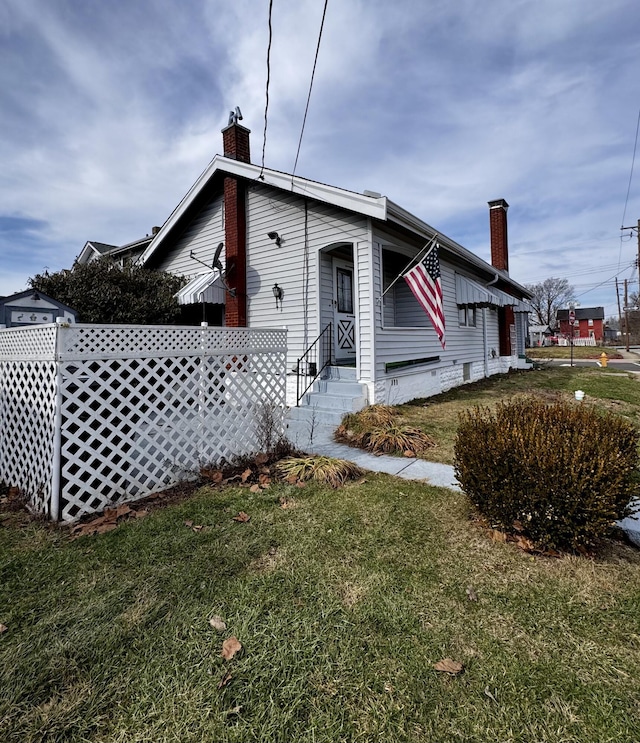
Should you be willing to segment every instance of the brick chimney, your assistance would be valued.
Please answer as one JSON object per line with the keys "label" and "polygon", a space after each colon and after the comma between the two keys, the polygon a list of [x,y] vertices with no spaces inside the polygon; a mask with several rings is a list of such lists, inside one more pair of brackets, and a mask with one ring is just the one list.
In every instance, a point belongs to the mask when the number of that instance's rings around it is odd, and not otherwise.
{"label": "brick chimney", "polygon": [[507,222],[507,212],[509,205],[504,199],[500,199],[488,202],[490,211],[490,230],[491,252],[491,263],[495,268],[508,272],[508,245]]}
{"label": "brick chimney", "polygon": [[[227,293],[225,312],[225,325],[231,327],[245,327],[247,322],[246,279],[246,189],[244,183],[234,176],[224,178],[224,211],[226,279],[229,287],[234,290],[233,294]],[[250,130],[234,122],[222,130],[223,140],[223,153],[225,157],[248,163],[250,162]]]}
{"label": "brick chimney", "polygon": [[[508,250],[507,217],[508,204],[503,198],[488,202],[490,211],[491,264],[497,269],[508,272]],[[512,336],[515,336],[515,320],[513,306],[507,305],[498,309],[499,347],[501,356],[511,356],[515,351],[512,342]]]}
{"label": "brick chimney", "polygon": [[223,155],[228,158],[250,163],[250,130],[240,125],[235,121],[222,130],[223,138]]}

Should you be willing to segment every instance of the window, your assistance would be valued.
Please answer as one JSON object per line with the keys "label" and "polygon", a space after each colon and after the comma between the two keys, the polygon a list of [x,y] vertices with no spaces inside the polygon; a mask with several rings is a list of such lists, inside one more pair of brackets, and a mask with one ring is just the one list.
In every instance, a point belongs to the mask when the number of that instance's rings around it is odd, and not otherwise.
{"label": "window", "polygon": [[476,307],[459,307],[458,311],[459,317],[459,325],[462,326],[472,327],[476,327]]}
{"label": "window", "polygon": [[593,327],[594,325],[594,320],[592,319],[588,319],[588,327]]}
{"label": "window", "polygon": [[336,268],[337,286],[337,306],[338,312],[352,314],[353,310],[352,274],[349,269]]}

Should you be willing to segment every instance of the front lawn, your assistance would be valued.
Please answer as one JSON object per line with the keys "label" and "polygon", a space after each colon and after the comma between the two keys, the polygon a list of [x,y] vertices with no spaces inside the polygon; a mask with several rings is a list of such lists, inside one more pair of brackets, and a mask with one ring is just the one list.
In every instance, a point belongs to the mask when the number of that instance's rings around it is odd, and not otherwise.
{"label": "front lawn", "polygon": [[454,458],[453,450],[460,412],[476,405],[491,406],[520,394],[528,394],[550,401],[566,400],[573,401],[576,389],[584,391],[586,396],[583,404],[608,410],[625,416],[640,427],[640,380],[632,374],[617,371],[613,368],[550,367],[542,370],[523,371],[497,376],[457,388],[441,395],[411,402],[396,408],[402,421],[420,428],[437,441],[437,446],[424,453],[424,458],[434,461],[453,464]]}
{"label": "front lawn", "polygon": [[[628,741],[640,739],[640,559],[636,550],[614,541],[599,559],[532,557],[511,545],[491,541],[460,494],[382,475],[371,476],[337,490],[318,485],[273,485],[258,494],[241,487],[203,488],[193,497],[102,535],[69,540],[68,531],[36,523],[15,527],[12,514],[0,517],[0,623],[7,627],[0,635],[0,741],[27,743],[39,741],[153,742],[252,741],[545,741]],[[235,635],[243,649],[229,661],[220,656],[223,640]],[[458,676],[436,671],[433,665],[447,657],[465,666]],[[208,622],[217,614],[228,627],[219,633]],[[248,522],[232,521],[240,510],[251,516]]]}
{"label": "front lawn", "polygon": [[[548,346],[544,347],[534,347],[526,349],[526,354],[529,358],[542,360],[555,359],[570,359],[572,351],[570,346]],[[608,359],[620,359],[624,357],[613,347],[590,346],[573,346],[573,359],[590,359],[599,360],[603,351],[606,352]]]}

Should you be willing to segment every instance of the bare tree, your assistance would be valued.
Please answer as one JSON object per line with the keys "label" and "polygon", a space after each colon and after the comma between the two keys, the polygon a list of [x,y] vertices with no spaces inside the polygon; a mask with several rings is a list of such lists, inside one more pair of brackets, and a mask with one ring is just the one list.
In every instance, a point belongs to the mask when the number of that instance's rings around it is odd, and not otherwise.
{"label": "bare tree", "polygon": [[565,308],[575,297],[574,288],[569,284],[567,279],[549,278],[540,283],[524,286],[534,294],[530,301],[534,323],[541,325],[548,325],[553,328],[556,323],[557,310]]}

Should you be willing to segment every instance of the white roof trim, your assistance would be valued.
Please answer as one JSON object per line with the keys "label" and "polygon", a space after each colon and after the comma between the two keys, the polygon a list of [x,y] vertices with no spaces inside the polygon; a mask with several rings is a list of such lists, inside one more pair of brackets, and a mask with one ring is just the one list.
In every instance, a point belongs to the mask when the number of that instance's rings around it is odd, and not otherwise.
{"label": "white roof trim", "polygon": [[216,155],[160,229],[139,259],[140,264],[145,264],[186,211],[202,189],[213,176],[218,171],[300,195],[371,217],[383,220],[387,219],[387,200],[385,196],[377,197],[367,196],[358,193],[268,169],[240,161]]}
{"label": "white roof trim", "polygon": [[225,304],[226,290],[221,279],[221,272],[216,269],[210,272],[197,276],[192,280],[176,294],[179,305],[197,304],[204,302],[219,304]]}

